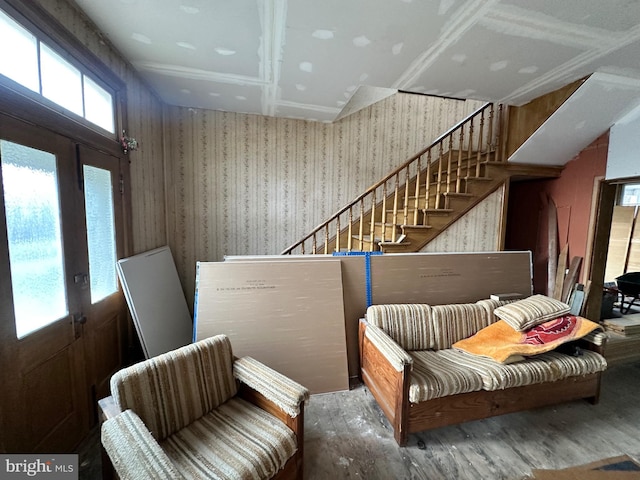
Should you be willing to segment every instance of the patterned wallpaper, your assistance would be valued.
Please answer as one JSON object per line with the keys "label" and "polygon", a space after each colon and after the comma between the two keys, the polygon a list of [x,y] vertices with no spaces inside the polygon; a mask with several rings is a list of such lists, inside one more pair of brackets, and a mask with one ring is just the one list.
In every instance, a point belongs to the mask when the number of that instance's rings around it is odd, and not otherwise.
{"label": "patterned wallpaper", "polygon": [[478,103],[399,93],[332,124],[175,107],[165,107],[165,124],[168,224],[169,240],[187,295],[194,295],[195,261],[220,261],[227,255],[278,254],[386,174],[478,107]]}
{"label": "patterned wallpaper", "polygon": [[[196,261],[218,261],[226,255],[278,254],[349,201],[446,130],[480,106],[480,102],[466,102],[399,93],[332,124],[166,106],[139,78],[132,67],[73,4],[65,0],[37,0],[43,7],[127,83],[127,132],[139,141],[140,149],[131,153],[133,237],[135,254],[166,244],[171,246],[188,301],[193,301]],[[470,242],[468,248],[486,244],[487,239]]]}
{"label": "patterned wallpaper", "polygon": [[501,249],[501,226],[505,188],[502,186],[470,210],[447,229],[423,248],[421,252],[484,252],[497,251]]}

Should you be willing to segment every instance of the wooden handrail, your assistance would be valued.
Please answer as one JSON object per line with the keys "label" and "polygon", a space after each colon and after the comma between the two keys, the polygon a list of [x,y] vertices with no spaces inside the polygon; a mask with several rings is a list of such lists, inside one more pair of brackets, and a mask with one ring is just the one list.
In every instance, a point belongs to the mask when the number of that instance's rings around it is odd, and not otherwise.
{"label": "wooden handrail", "polygon": [[[463,193],[463,178],[480,177],[480,164],[490,160],[499,161],[502,156],[499,148],[502,110],[500,105],[498,116],[498,125],[494,127],[495,104],[487,103],[439,136],[430,144],[337,211],[326,221],[317,226],[301,239],[284,250],[281,254],[291,254],[297,248],[305,254],[304,243],[312,239],[312,253],[330,253],[330,245],[335,251],[345,246],[349,251],[355,246],[359,250],[373,250],[379,232],[381,241],[396,241],[399,227],[398,210],[402,207],[401,218],[404,225],[411,221],[418,226],[420,218],[418,205],[424,204],[424,210],[445,208],[445,203],[442,199],[444,194]],[[407,198],[413,185],[416,197],[412,207]],[[316,237],[322,231],[325,245],[318,249]],[[360,208],[360,218],[353,219],[353,208]],[[388,199],[393,203],[393,209],[389,215],[387,211]],[[329,238],[330,224],[336,233],[333,240]],[[364,246],[364,234],[369,235],[369,247]],[[435,190],[434,206],[430,206],[430,196]],[[352,236],[355,229],[358,235],[357,242],[352,242]],[[466,152],[466,167],[461,166]],[[454,158],[454,140],[458,150]],[[472,156],[475,157],[475,168],[472,167]],[[400,182],[400,176],[404,171],[404,181]],[[380,231],[376,229],[376,222],[380,222]],[[371,224],[367,229],[365,216]],[[431,166],[438,163],[436,172]],[[426,165],[421,164],[426,154]],[[473,128],[477,118],[478,128]],[[478,131],[476,141],[473,133]],[[482,135],[488,131],[486,139]],[[424,201],[420,193],[424,191]],[[437,176],[433,183],[432,175]],[[472,150],[475,143],[477,151]],[[485,115],[488,110],[488,121]],[[454,139],[456,132],[459,137]]]}

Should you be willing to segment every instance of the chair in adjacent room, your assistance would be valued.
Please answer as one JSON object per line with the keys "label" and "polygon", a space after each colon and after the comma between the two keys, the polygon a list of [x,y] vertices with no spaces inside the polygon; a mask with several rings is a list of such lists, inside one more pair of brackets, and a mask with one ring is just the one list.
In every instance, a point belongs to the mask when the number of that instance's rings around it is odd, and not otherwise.
{"label": "chair in adjacent room", "polygon": [[118,372],[111,378],[111,393],[120,412],[102,424],[102,444],[120,479],[156,478],[169,479],[187,478],[240,479],[303,478],[303,421],[304,404],[310,394],[306,388],[250,357],[234,358],[230,341],[225,335],[218,335],[141,362]]}

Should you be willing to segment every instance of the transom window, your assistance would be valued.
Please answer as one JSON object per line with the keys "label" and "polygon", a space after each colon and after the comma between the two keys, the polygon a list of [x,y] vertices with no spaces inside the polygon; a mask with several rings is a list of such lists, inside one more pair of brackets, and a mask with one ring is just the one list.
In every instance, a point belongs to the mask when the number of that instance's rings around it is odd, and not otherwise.
{"label": "transom window", "polygon": [[68,60],[4,12],[0,10],[0,51],[0,73],[10,79],[110,133],[115,133],[115,120],[114,95],[99,84],[96,79]]}

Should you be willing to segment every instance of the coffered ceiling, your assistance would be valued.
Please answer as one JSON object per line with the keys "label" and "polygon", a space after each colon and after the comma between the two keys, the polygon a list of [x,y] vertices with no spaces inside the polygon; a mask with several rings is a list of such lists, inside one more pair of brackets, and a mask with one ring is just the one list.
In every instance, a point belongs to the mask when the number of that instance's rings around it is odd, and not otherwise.
{"label": "coffered ceiling", "polygon": [[168,104],[174,105],[324,121],[329,121],[398,90],[447,96],[521,104],[596,71],[640,79],[640,0],[208,0],[74,0]]}

